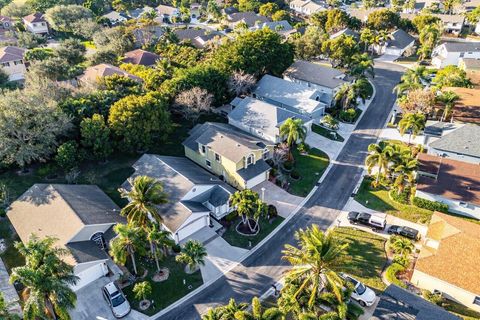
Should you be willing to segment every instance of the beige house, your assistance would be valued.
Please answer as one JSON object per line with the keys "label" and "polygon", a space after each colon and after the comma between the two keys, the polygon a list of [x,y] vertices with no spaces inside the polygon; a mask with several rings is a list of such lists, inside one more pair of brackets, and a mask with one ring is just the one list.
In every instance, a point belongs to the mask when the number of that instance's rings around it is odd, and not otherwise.
{"label": "beige house", "polygon": [[190,131],[190,136],[183,143],[185,150],[185,155],[190,159],[238,189],[249,189],[268,179],[271,167],[265,162],[272,157],[273,153],[274,144],[265,140],[251,136],[228,124],[207,122],[196,126]]}
{"label": "beige house", "polygon": [[118,75],[127,77],[141,83],[144,80],[123,70],[115,66],[108,64],[104,64],[97,65],[88,67],[84,72],[78,79],[81,84],[86,85],[90,85],[98,83],[98,80],[104,77],[115,75]]}
{"label": "beige house", "polygon": [[6,47],[0,48],[0,62],[1,68],[8,76],[10,81],[16,81],[25,79],[26,68],[24,58],[24,56],[26,49],[12,46],[8,46]]}
{"label": "beige house", "polygon": [[410,282],[419,288],[440,292],[446,297],[456,301],[476,311],[480,311],[480,225],[458,217],[436,212],[432,217],[419,257],[416,262],[413,274]]}
{"label": "beige house", "polygon": [[40,35],[44,35],[49,33],[49,29],[48,24],[44,17],[45,16],[41,13],[35,13],[24,17],[23,20],[26,30],[31,32],[32,33]]}

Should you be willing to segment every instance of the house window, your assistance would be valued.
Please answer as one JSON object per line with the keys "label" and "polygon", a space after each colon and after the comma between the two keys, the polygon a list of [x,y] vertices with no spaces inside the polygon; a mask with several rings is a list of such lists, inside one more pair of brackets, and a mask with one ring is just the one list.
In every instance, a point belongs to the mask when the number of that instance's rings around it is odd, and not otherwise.
{"label": "house window", "polygon": [[477,305],[480,305],[480,296],[476,296],[474,299],[473,303]]}
{"label": "house window", "polygon": [[19,61],[14,61],[15,66],[16,65],[23,64],[22,60],[17,60]]}
{"label": "house window", "polygon": [[202,153],[206,153],[206,148],[203,144],[201,147],[201,151]]}
{"label": "house window", "polygon": [[43,22],[40,24],[43,26],[45,26],[45,23]]}
{"label": "house window", "polygon": [[10,66],[9,62],[6,62],[1,64],[3,65],[1,66],[5,67],[9,67]]}
{"label": "house window", "polygon": [[263,159],[266,160],[269,158],[269,149],[267,148],[265,148],[263,152]]}
{"label": "house window", "polygon": [[209,168],[211,168],[211,161],[207,160],[206,160],[206,166]]}
{"label": "house window", "polygon": [[246,159],[246,162],[247,166],[253,164],[254,157],[253,155],[249,155]]}
{"label": "house window", "polygon": [[35,23],[33,23],[33,27],[36,27],[38,25]]}
{"label": "house window", "polygon": [[215,154],[215,160],[218,162],[220,162],[220,155],[216,153]]}

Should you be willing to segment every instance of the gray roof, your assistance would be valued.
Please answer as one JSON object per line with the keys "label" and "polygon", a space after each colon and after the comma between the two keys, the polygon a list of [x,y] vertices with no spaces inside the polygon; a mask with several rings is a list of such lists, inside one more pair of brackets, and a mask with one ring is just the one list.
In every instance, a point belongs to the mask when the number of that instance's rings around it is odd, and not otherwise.
{"label": "gray roof", "polygon": [[448,312],[442,308],[406,290],[394,285],[390,285],[383,293],[371,319],[372,320],[385,320],[400,319],[423,320],[459,320],[462,319]]}
{"label": "gray roof", "polygon": [[259,15],[254,12],[237,12],[239,13],[234,13],[229,16],[229,21],[233,23],[245,22],[244,23],[248,26],[246,27],[252,27],[256,25],[258,23],[262,24],[263,23],[268,22],[271,20],[269,18],[261,15]]}
{"label": "gray roof", "polygon": [[8,46],[0,48],[0,63],[8,62],[13,61],[23,60],[26,49],[13,46]]}
{"label": "gray roof", "polygon": [[262,150],[268,145],[273,145],[265,140],[249,135],[242,131],[228,124],[221,123],[205,122],[207,123],[197,125],[190,131],[190,135],[183,143],[183,145],[195,151],[199,149],[199,144],[207,146],[212,150],[222,156],[236,163],[243,159],[243,157],[255,150]]}
{"label": "gray roof", "polygon": [[77,263],[83,263],[95,261],[108,259],[108,254],[103,250],[92,240],[87,240],[89,241],[72,242],[65,245],[70,252]]}
{"label": "gray roof", "polygon": [[439,139],[429,144],[429,147],[439,150],[448,152],[452,152],[478,158],[480,158],[480,143],[478,143],[478,139],[480,136],[480,125],[470,124],[465,124],[465,125],[443,136]]}
{"label": "gray roof", "polygon": [[356,39],[360,38],[358,32],[355,31],[349,28],[345,28],[345,29],[339,31],[335,33],[330,36],[331,39],[334,39],[341,36],[342,35],[354,37]]}
{"label": "gray roof", "polygon": [[240,123],[249,128],[253,129],[267,139],[271,137],[275,138],[278,133],[278,129],[283,122],[289,118],[297,118],[301,119],[305,122],[310,120],[308,117],[260,100],[249,97],[243,98],[245,99],[235,98],[231,104],[236,106],[228,115],[229,119],[233,120]]}
{"label": "gray roof", "polygon": [[113,22],[123,20],[127,20],[131,18],[127,15],[123,13],[115,11],[112,11],[108,13],[103,15],[102,17],[107,19]]}
{"label": "gray roof", "polygon": [[398,29],[391,34],[392,38],[392,39],[388,41],[387,47],[392,48],[404,49],[410,45],[411,43],[415,41],[415,38],[403,30],[402,29]]}
{"label": "gray roof", "polygon": [[466,71],[472,70],[476,70],[480,69],[480,59],[476,58],[463,58],[459,59],[463,62]]}
{"label": "gray roof", "polygon": [[[175,232],[191,214],[193,212],[209,212],[210,210],[201,203],[193,198],[187,200],[183,200],[186,194],[190,192],[197,185],[211,185],[215,190],[209,192],[209,199],[212,192],[216,194],[211,196],[214,199],[221,194],[220,190],[224,190],[225,193],[233,193],[234,189],[187,158],[179,157],[162,156],[150,154],[144,154],[133,166],[136,170],[132,178],[141,175],[146,175],[159,180],[163,185],[164,190],[168,195],[169,202],[158,207],[160,213],[163,219],[163,223],[170,231]],[[127,188],[130,184],[127,182],[122,185]],[[217,185],[220,189],[216,189]]]}
{"label": "gray roof", "polygon": [[259,175],[260,174],[265,172],[271,169],[271,168],[263,159],[256,161],[254,165],[250,165],[246,168],[243,168],[236,172],[246,181],[247,181]]}
{"label": "gray roof", "polygon": [[284,77],[285,76],[296,79],[305,81],[325,87],[332,89],[336,88],[346,83],[345,80],[340,79],[344,74],[343,72],[337,69],[315,63],[305,61],[301,60],[298,60],[291,65],[284,73]]}
{"label": "gray roof", "polygon": [[285,32],[293,30],[293,28],[288,21],[284,20],[280,21],[266,22],[257,27],[259,28],[263,28],[266,27],[273,31]]}
{"label": "gray roof", "polygon": [[463,52],[480,51],[480,42],[445,42],[443,44],[448,52]]}
{"label": "gray roof", "polygon": [[[229,201],[230,195],[231,193],[225,189],[225,188],[218,185],[216,185],[208,190],[208,191],[201,194],[188,201],[192,202],[203,203],[207,201],[214,206],[219,206],[224,204]],[[233,188],[228,190],[233,191]]]}

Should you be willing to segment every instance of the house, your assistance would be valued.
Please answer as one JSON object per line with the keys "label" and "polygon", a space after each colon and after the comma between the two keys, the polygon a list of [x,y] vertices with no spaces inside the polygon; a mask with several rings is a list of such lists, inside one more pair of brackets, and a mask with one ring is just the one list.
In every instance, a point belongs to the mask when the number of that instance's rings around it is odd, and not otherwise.
{"label": "house", "polygon": [[173,22],[172,18],[176,18],[180,17],[180,10],[174,7],[166,5],[160,5],[156,7],[156,9],[159,19],[154,19],[156,20],[160,20],[159,23],[166,22]]}
{"label": "house", "polygon": [[135,47],[140,48],[155,45],[164,33],[164,31],[162,27],[158,25],[144,25],[136,28],[132,31],[134,38],[135,43]]}
{"label": "house", "polygon": [[350,36],[357,40],[360,38],[359,33],[349,28],[345,28],[335,33],[330,36],[330,39],[335,39],[343,35],[348,36]]}
{"label": "house", "polygon": [[27,31],[38,35],[42,35],[49,34],[49,29],[48,24],[43,14],[41,13],[35,13],[27,16],[23,17],[23,22]]}
{"label": "house", "polygon": [[210,43],[212,43],[219,39],[222,35],[217,32],[210,32],[204,29],[186,28],[182,29],[175,29],[173,32],[177,37],[180,42],[189,42],[198,49],[202,49],[206,47]]}
{"label": "house", "polygon": [[324,115],[325,109],[331,105],[332,95],[321,91],[303,84],[289,81],[268,75],[264,75],[258,83],[252,95],[253,97],[278,106],[296,113],[301,114],[313,119],[318,120]]}
{"label": "house", "polygon": [[25,73],[27,72],[24,59],[24,55],[27,49],[11,46],[0,48],[0,64],[1,68],[8,76],[9,81],[14,81],[23,80],[25,77]]}
{"label": "house", "polygon": [[105,19],[109,21],[110,25],[114,26],[125,22],[131,19],[131,17],[130,17],[124,13],[115,11],[110,11],[110,12],[101,16],[102,19]]}
{"label": "house", "polygon": [[160,56],[154,53],[140,49],[138,49],[125,53],[124,57],[121,62],[128,63],[129,63],[137,65],[149,66],[154,66],[156,63],[160,58]]}
{"label": "house", "polygon": [[417,176],[417,181],[416,196],[428,200],[441,202],[449,206],[449,211],[462,215],[480,219],[480,165],[451,159],[428,154],[421,153],[418,157],[419,165]]}
{"label": "house", "polygon": [[282,124],[289,118],[297,118],[302,120],[308,132],[311,128],[312,120],[308,117],[260,100],[249,97],[242,98],[237,98],[230,104],[234,105],[234,109],[228,114],[228,120],[229,124],[234,126],[257,137],[267,140],[276,144],[282,142],[282,138],[279,131]]}
{"label": "house", "polygon": [[469,78],[473,85],[475,89],[479,89],[480,85],[480,58],[460,58],[459,60],[458,67],[466,72],[467,76],[467,78]]}
{"label": "house", "polygon": [[429,227],[412,275],[411,283],[420,288],[441,293],[445,297],[458,302],[473,310],[480,311],[480,279],[478,272],[478,267],[480,263],[480,225],[459,217],[435,212],[430,222]]}
{"label": "house", "polygon": [[183,142],[186,157],[218,176],[231,185],[239,189],[249,189],[268,179],[271,167],[265,162],[272,157],[273,153],[274,144],[266,140],[254,137],[228,124],[207,122],[207,123],[196,125],[189,133],[189,137]]}
{"label": "house", "polygon": [[[457,35],[459,35],[465,24],[465,16],[461,14],[431,14],[431,15],[440,19],[443,28],[443,32]],[[401,18],[409,20],[413,20],[418,14],[412,13],[400,13]]]}
{"label": "house", "polygon": [[290,9],[291,9],[296,12],[303,15],[311,15],[318,12],[325,10],[326,10],[325,6],[319,4],[311,0],[292,0],[289,5]]}
{"label": "house", "polygon": [[154,14],[156,13],[155,9],[149,6],[145,6],[142,8],[138,8],[131,10],[128,11],[128,16],[129,16],[135,19],[139,19],[143,18],[148,15]]}
{"label": "house", "polygon": [[458,97],[458,100],[456,100],[452,110],[451,121],[457,123],[471,123],[480,124],[480,89],[474,88],[467,88],[447,87],[442,89],[445,92],[452,91],[456,93]]}
{"label": "house", "polygon": [[382,54],[400,57],[409,49],[413,48],[416,39],[402,29],[398,29],[390,34],[390,39],[387,40],[384,45],[379,46],[375,46],[375,50],[378,54]]}
{"label": "house", "polygon": [[247,28],[251,28],[257,25],[260,25],[267,22],[271,22],[269,18],[255,13],[256,12],[239,12],[237,13],[233,13],[229,15],[227,15],[227,21],[226,21],[230,27],[230,28],[234,29],[237,25],[242,24],[246,24]]}
{"label": "house", "polygon": [[293,28],[288,21],[284,20],[279,21],[267,22],[266,22],[262,24],[258,24],[250,29],[252,30],[256,30],[260,29],[267,28],[285,37],[287,37],[296,32],[296,29]]}
{"label": "house", "polygon": [[73,266],[75,275],[79,277],[79,281],[71,289],[77,290],[108,273],[112,263],[107,253],[107,248],[109,241],[116,236],[112,229],[118,223],[125,223],[126,219],[120,215],[120,209],[97,185],[35,184],[16,200],[12,203],[6,213],[22,242],[26,243],[33,233],[40,238],[51,236],[56,238],[55,246],[67,250],[68,254],[61,258],[67,263]]}
{"label": "house", "polygon": [[190,6],[190,14],[192,19],[196,19],[200,17],[201,13],[202,5],[199,3],[191,3]]}
{"label": "house", "polygon": [[348,82],[346,79],[346,75],[340,70],[327,66],[302,60],[296,60],[283,74],[284,79],[292,82],[301,84],[314,89],[320,92],[323,92],[333,97],[340,87]]}
{"label": "house", "polygon": [[348,14],[351,16],[356,18],[365,23],[368,19],[368,16],[375,11],[384,9],[386,9],[382,7],[378,7],[376,8],[367,8],[369,9],[361,8],[353,8],[349,10],[348,9]]}
{"label": "house", "polygon": [[438,68],[443,68],[449,65],[458,65],[460,58],[480,58],[480,42],[446,42],[436,47],[435,47],[432,53],[432,65]]}
{"label": "house", "polygon": [[13,25],[13,22],[11,18],[9,17],[0,15],[0,29],[7,30],[11,30]]}
{"label": "house", "polygon": [[[168,194],[168,203],[157,206],[162,220],[163,228],[167,230],[172,234],[172,238],[178,243],[189,238],[193,234],[212,225],[211,219],[219,220],[232,211],[229,205],[229,197],[235,190],[219,179],[206,171],[193,162],[186,158],[180,157],[161,156],[152,154],[144,154],[133,166],[135,171],[131,178],[144,175],[157,179],[162,182],[164,191]],[[124,189],[130,186],[128,181],[123,184]]]}
{"label": "house", "polygon": [[477,140],[480,135],[480,125],[470,124],[466,124],[442,136],[428,145],[428,153],[456,160],[479,164],[480,162],[480,145]]}
{"label": "house", "polygon": [[106,76],[119,75],[127,77],[138,82],[143,82],[142,79],[127,72],[115,66],[108,64],[98,64],[100,65],[91,66],[85,69],[84,73],[78,79],[80,83],[85,84],[94,84],[98,83],[98,80]]}
{"label": "house", "polygon": [[441,307],[434,304],[411,292],[392,284],[390,284],[383,292],[370,320],[410,319],[421,320],[432,320],[436,319],[449,320],[460,320],[462,319],[448,312]]}

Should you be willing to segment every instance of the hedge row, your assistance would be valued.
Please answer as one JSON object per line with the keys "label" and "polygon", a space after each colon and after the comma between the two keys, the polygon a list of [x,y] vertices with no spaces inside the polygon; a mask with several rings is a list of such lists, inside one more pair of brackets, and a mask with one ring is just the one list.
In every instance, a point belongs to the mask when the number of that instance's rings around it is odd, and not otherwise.
{"label": "hedge row", "polygon": [[397,278],[397,273],[405,271],[405,267],[397,263],[392,263],[386,270],[385,274],[386,278],[389,282],[394,284],[403,288],[406,288],[406,285],[401,281]]}
{"label": "hedge row", "polygon": [[449,208],[448,205],[437,201],[432,201],[417,197],[413,197],[413,203],[415,206],[433,211],[437,211],[447,213]]}

